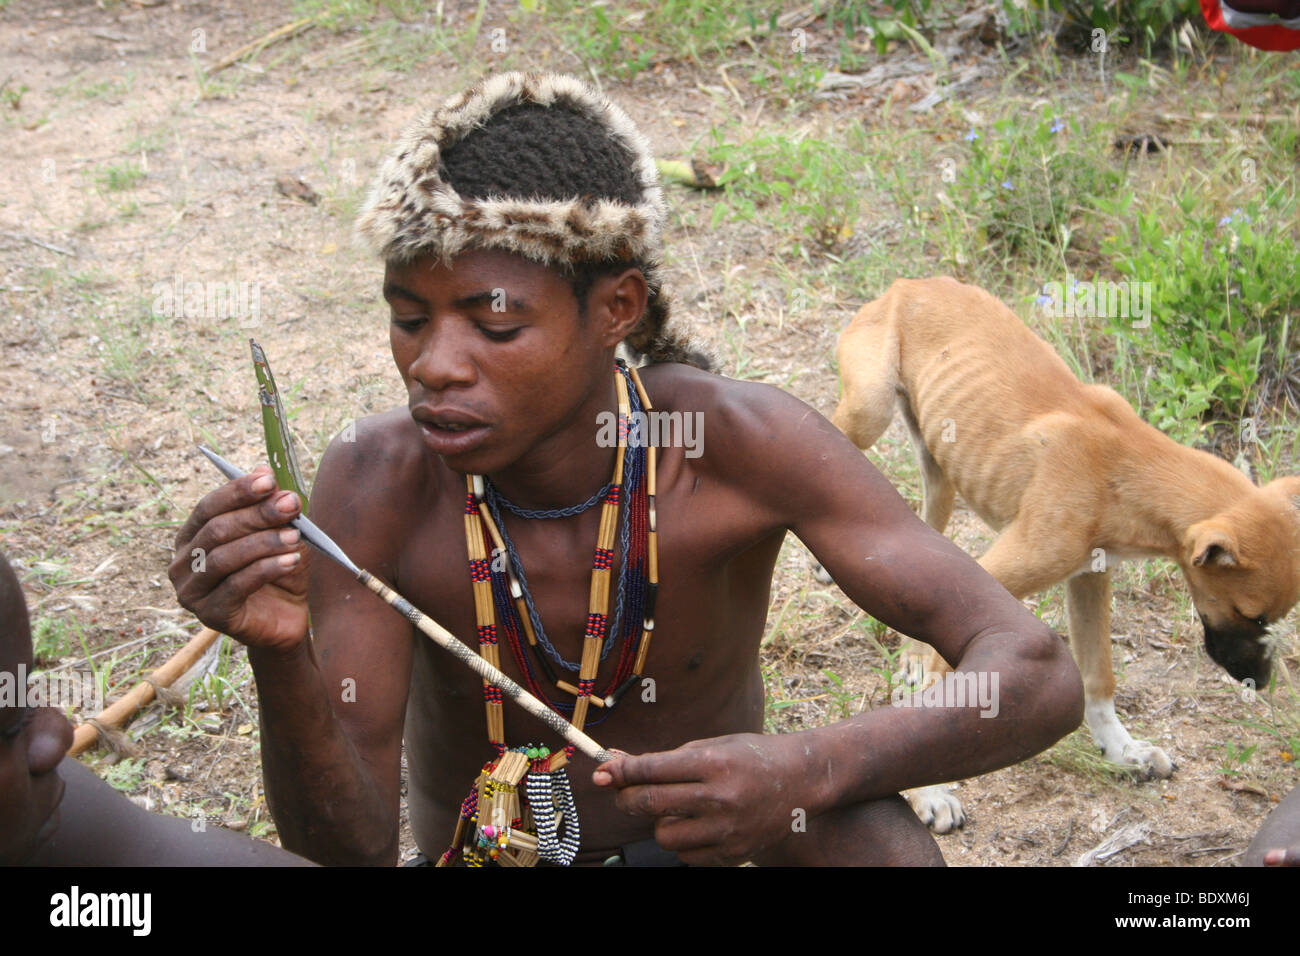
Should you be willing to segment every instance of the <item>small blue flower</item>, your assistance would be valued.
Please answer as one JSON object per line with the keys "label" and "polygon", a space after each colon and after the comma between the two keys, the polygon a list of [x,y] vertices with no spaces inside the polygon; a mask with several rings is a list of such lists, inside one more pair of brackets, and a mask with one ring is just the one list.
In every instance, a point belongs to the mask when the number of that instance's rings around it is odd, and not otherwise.
{"label": "small blue flower", "polygon": [[1043,308],[1047,308],[1053,304],[1054,300],[1050,295],[1044,294],[1040,294],[1034,301],[1034,305]]}
{"label": "small blue flower", "polygon": [[1231,224],[1233,221],[1233,217],[1230,215],[1223,217],[1219,220],[1217,226],[1222,227]]}
{"label": "small blue flower", "polygon": [[1050,128],[1050,133],[1055,134],[1066,128],[1063,121],[1057,117]]}
{"label": "small blue flower", "polygon": [[1008,178],[1001,183],[1002,188],[1009,190],[1014,190],[1014,186]]}
{"label": "small blue flower", "polygon": [[979,134],[972,127],[969,132],[965,135],[964,139],[969,142],[975,141],[979,138]]}

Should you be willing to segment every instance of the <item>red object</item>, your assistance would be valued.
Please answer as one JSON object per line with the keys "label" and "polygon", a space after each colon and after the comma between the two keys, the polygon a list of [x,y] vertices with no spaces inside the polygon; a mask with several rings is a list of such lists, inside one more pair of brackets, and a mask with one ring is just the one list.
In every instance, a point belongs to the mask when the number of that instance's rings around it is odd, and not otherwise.
{"label": "red object", "polygon": [[1288,51],[1300,49],[1300,30],[1290,29],[1280,24],[1259,26],[1242,29],[1231,29],[1226,24],[1220,6],[1220,0],[1200,0],[1201,9],[1209,27],[1213,30],[1230,34],[1243,42],[1260,49],[1272,51]]}

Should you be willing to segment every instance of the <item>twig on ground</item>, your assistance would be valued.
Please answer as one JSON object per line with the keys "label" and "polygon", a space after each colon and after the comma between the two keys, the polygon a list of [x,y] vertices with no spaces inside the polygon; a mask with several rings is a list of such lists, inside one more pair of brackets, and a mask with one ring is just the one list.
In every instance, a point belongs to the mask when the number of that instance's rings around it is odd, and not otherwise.
{"label": "twig on ground", "polygon": [[260,52],[270,45],[289,39],[317,25],[316,18],[308,17],[284,25],[240,47],[220,60],[207,72],[211,75],[227,68],[243,58]]}
{"label": "twig on ground", "polygon": [[156,696],[156,688],[169,686],[193,665],[221,635],[210,628],[204,628],[165,663],[123,697],[102,712],[76,728],[73,743],[66,755],[76,756],[91,748],[101,737],[104,729],[117,728]]}
{"label": "twig on ground", "polygon": [[26,234],[9,232],[5,232],[3,235],[14,240],[27,242],[56,253],[71,257],[77,257],[77,252],[49,243]]}

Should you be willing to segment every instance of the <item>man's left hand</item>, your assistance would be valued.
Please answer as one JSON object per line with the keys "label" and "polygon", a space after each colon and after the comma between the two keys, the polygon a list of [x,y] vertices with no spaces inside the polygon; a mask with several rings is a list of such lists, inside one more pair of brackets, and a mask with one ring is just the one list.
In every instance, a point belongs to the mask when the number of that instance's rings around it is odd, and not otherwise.
{"label": "man's left hand", "polygon": [[625,813],[656,818],[655,841],[663,848],[677,853],[683,862],[693,865],[741,863],[804,828],[809,815],[808,758],[792,736],[739,734],[688,743],[672,751],[622,757],[601,765],[592,776],[597,786],[618,788],[617,806]]}

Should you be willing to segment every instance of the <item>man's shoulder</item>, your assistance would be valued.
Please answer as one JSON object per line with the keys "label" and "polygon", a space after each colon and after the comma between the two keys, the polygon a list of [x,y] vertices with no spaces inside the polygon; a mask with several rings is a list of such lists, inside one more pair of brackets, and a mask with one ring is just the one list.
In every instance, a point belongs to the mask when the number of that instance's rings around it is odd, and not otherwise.
{"label": "man's shoulder", "polygon": [[739,381],[682,364],[662,364],[639,370],[654,409],[700,416],[698,431],[704,438],[702,464],[722,466],[735,465],[749,459],[750,453],[762,452],[773,441],[788,441],[797,434],[805,441],[816,442],[818,433],[824,430],[827,441],[840,436],[831,424],[813,408],[779,387],[762,383]]}
{"label": "man's shoulder", "polygon": [[679,411],[696,411],[731,416],[762,416],[788,414],[808,407],[801,401],[781,388],[766,384],[732,379],[716,373],[677,363],[664,363],[638,369],[655,409]]}
{"label": "man's shoulder", "polygon": [[[318,490],[348,489],[351,493],[371,491],[386,504],[392,504],[394,495],[400,496],[404,489],[428,491],[427,464],[417,429],[406,408],[398,407],[388,411],[360,418],[347,424],[333,439],[321,459],[313,495]],[[354,507],[365,496],[350,494]]]}

